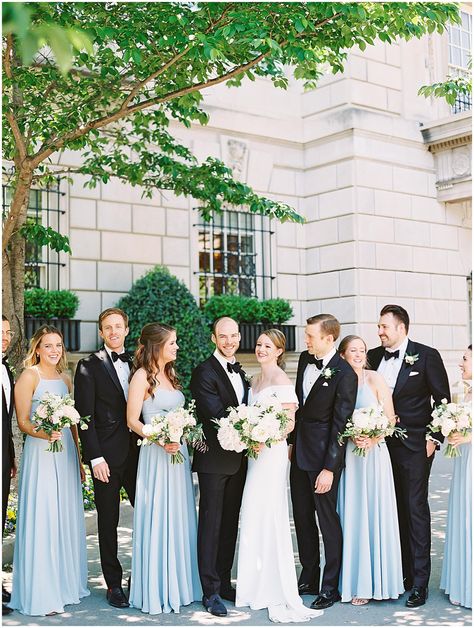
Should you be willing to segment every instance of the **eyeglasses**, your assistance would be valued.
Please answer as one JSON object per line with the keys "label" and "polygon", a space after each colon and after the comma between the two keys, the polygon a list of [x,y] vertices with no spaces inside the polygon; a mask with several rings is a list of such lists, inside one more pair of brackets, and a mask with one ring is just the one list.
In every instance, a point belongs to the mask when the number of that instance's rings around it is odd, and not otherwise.
{"label": "eyeglasses", "polygon": [[5,336],[12,338],[15,334],[15,332],[13,331],[3,331],[2,329],[2,337]]}

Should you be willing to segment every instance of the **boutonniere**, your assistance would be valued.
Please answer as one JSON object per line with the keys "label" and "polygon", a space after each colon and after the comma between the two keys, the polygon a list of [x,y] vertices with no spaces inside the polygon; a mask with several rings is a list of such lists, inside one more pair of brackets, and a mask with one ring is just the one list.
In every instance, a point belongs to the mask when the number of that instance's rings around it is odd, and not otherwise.
{"label": "boutonniere", "polygon": [[246,383],[250,385],[251,384],[252,376],[249,375],[244,371],[242,369],[241,373]]}
{"label": "boutonniere", "polygon": [[339,369],[326,367],[322,371],[321,375],[325,380],[329,380],[337,373]]}
{"label": "boutonniere", "polygon": [[404,358],[405,362],[406,363],[412,367],[419,358],[419,354],[415,354],[411,355],[406,353]]}
{"label": "boutonniere", "polygon": [[9,359],[5,356],[4,358],[3,356],[3,361],[5,362],[9,369],[13,377],[13,379],[16,379],[17,372],[15,367],[10,363]]}

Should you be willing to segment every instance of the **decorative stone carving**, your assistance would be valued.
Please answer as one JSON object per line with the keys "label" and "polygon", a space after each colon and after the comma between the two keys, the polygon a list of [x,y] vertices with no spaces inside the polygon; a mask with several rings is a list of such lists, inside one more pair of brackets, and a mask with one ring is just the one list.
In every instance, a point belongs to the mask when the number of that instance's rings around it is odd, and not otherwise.
{"label": "decorative stone carving", "polygon": [[239,139],[226,137],[221,137],[222,151],[222,157],[224,162],[232,171],[234,179],[241,182],[246,182],[247,178],[247,168],[249,152],[247,142]]}

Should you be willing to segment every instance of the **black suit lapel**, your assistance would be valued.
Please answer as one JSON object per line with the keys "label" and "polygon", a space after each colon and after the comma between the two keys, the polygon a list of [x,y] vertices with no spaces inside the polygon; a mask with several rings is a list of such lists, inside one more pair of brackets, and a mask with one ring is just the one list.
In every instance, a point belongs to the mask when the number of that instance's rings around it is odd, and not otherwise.
{"label": "black suit lapel", "polygon": [[[216,373],[224,385],[229,395],[232,399],[232,403],[230,405],[234,406],[238,406],[239,404],[236,393],[228,376],[224,369],[220,363],[213,354],[210,358],[210,364],[213,369]],[[244,400],[248,393],[248,388],[244,382]]]}
{"label": "black suit lapel", "polygon": [[384,356],[384,348],[385,347],[381,346],[376,348],[371,351],[370,362],[370,369],[377,371],[378,368]]}
{"label": "black suit lapel", "polygon": [[304,374],[306,367],[308,363],[308,351],[301,353],[301,358],[298,367],[297,377],[295,389],[296,389],[296,394],[298,398],[299,403],[299,407],[302,408],[304,404],[303,403],[303,384]]}
{"label": "black suit lapel", "polygon": [[3,362],[4,366],[5,365],[10,384],[10,395],[9,404],[7,408],[7,402],[4,390],[2,385],[2,399],[3,411],[4,415],[11,419],[13,415],[14,397],[14,379],[11,370],[7,361]]}
{"label": "black suit lapel", "polygon": [[113,363],[104,347],[103,349],[99,350],[95,355],[100,359],[103,366],[105,370],[112,380],[114,384],[121,393],[125,398],[124,392],[119,380],[115,369]]}
{"label": "black suit lapel", "polygon": [[416,352],[416,344],[409,339],[406,351],[404,356],[400,356],[402,359],[402,363],[397,379],[393,392],[393,398],[400,391],[407,381],[411,370],[415,367],[416,363],[412,365],[408,364],[405,360],[405,356],[408,354],[413,356]]}
{"label": "black suit lapel", "polygon": [[323,377],[323,371],[328,368],[335,368],[339,362],[341,358],[337,352],[331,359],[326,366],[324,366],[323,370],[314,384],[310,391],[306,400],[305,404],[310,402],[313,397],[322,386],[324,382],[330,382],[327,378]]}

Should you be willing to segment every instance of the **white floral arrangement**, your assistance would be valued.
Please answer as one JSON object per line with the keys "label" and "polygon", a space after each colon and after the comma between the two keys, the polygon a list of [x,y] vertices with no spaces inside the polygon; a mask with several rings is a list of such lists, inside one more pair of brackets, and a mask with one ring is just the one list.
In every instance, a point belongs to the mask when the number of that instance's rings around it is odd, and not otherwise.
{"label": "white floral arrangement", "polygon": [[[206,447],[204,443],[204,433],[201,425],[197,423],[195,416],[195,401],[192,399],[187,409],[183,407],[179,407],[171,411],[164,415],[156,415],[151,418],[151,422],[143,426],[142,430],[145,438],[137,441],[139,445],[147,445],[156,443],[162,446],[173,443],[181,443],[185,442],[195,448],[202,449]],[[179,464],[184,462],[184,457],[179,450],[175,454],[171,454],[171,464]]]}
{"label": "white floral arrangement", "polygon": [[[65,428],[77,425],[83,430],[88,429],[87,421],[91,418],[89,416],[81,417],[74,406],[74,401],[69,394],[62,397],[53,393],[45,393],[42,397],[32,417],[35,432],[42,430],[49,436],[55,431],[60,431]],[[45,451],[54,452],[59,452],[63,451],[63,445],[61,439],[51,442]]]}
{"label": "white floral arrangement", "polygon": [[[462,436],[466,436],[472,429],[472,410],[470,404],[464,403],[448,403],[447,399],[442,399],[440,404],[433,411],[431,415],[433,419],[428,426],[429,431],[433,433],[441,432],[443,436],[448,437],[455,432],[459,432]],[[448,444],[444,452],[445,456],[451,458],[462,455],[456,446]]]}
{"label": "white floral arrangement", "polygon": [[406,353],[404,359],[407,364],[411,366],[413,366],[415,363],[419,358],[419,354],[410,354]]}
{"label": "white floral arrangement", "polygon": [[269,447],[285,438],[287,425],[289,420],[289,415],[275,396],[267,400],[248,406],[244,404],[229,408],[229,416],[214,420],[218,430],[217,437],[222,448],[229,451],[244,452],[250,458],[257,458],[260,450],[260,445],[264,444]]}
{"label": "white floral arrangement", "polygon": [[[402,438],[406,438],[406,430],[396,426],[396,422],[385,415],[382,404],[372,404],[366,407],[355,409],[343,432],[338,435],[338,440],[341,445],[346,438],[356,438],[360,437],[377,438],[391,436],[395,436]],[[365,457],[367,454],[367,449],[362,447],[355,446],[353,453],[358,456]]]}

